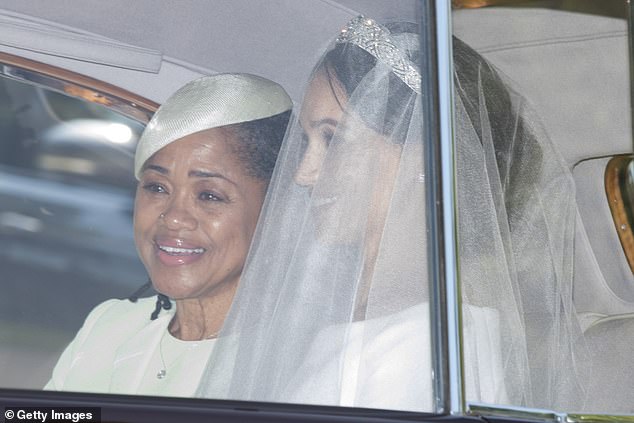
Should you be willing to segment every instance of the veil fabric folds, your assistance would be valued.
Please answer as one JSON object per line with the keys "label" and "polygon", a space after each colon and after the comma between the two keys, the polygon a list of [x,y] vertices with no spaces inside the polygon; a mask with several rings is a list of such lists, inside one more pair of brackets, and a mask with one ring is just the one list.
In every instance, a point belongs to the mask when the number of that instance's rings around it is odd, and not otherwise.
{"label": "veil fabric folds", "polygon": [[[312,172],[310,184],[300,177],[309,149],[301,116],[314,98],[307,95],[287,131],[235,299],[196,393],[207,398],[362,407],[434,412],[431,353],[429,288],[424,157],[422,94],[394,71],[394,62],[379,56],[369,70],[350,66],[346,71],[356,83],[342,106],[344,111]],[[547,141],[536,136],[520,97],[513,94],[482,58],[458,40],[454,45],[456,97],[455,127],[460,260],[466,399],[473,402],[522,406],[552,406],[563,384],[571,383],[571,348],[577,334],[568,300],[571,268],[569,253],[574,198],[571,179]],[[396,48],[414,68],[421,55],[415,25],[383,27],[389,49]],[[345,54],[359,54],[359,44],[338,41],[326,51],[338,48]],[[319,60],[306,92],[326,61],[326,57]],[[545,389],[545,398],[535,399]]]}
{"label": "veil fabric folds", "polygon": [[454,38],[454,75],[456,107],[455,126],[459,235],[462,298],[464,303],[492,308],[501,313],[502,356],[516,358],[505,363],[505,377],[511,405],[562,411],[579,410],[585,400],[584,380],[591,370],[583,367],[588,351],[574,306],[572,293],[575,220],[576,214],[575,187],[571,172],[543,129],[538,118],[522,95],[514,91],[510,82],[473,50],[459,40]]}

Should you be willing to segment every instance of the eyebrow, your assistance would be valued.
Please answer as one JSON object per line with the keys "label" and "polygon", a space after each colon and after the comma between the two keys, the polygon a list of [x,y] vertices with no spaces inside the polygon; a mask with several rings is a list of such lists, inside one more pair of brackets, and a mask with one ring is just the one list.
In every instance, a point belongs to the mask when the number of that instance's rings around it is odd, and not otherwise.
{"label": "eyebrow", "polygon": [[204,178],[220,178],[225,180],[235,185],[235,182],[228,178],[224,175],[219,173],[200,170],[191,170],[188,174],[189,177]]}
{"label": "eyebrow", "polygon": [[[192,170],[188,172],[188,177],[201,178],[218,178],[223,179],[229,182],[234,185],[236,185],[236,183],[224,175],[220,173],[200,170]],[[153,170],[163,175],[169,175],[169,170],[161,166],[152,164],[148,164],[142,171]]]}
{"label": "eyebrow", "polygon": [[142,168],[142,172],[144,172],[148,170],[153,170],[161,174],[166,175],[170,172],[165,168],[161,166],[150,164],[147,165]]}

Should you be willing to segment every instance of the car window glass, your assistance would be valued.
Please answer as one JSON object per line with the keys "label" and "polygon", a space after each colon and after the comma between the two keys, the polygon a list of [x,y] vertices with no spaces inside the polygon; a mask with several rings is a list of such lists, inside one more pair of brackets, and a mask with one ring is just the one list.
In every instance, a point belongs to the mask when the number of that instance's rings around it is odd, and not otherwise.
{"label": "car window glass", "polygon": [[[463,41],[488,61],[471,67],[478,83],[473,85],[458,76],[456,83],[456,113],[477,114],[482,119],[473,129],[482,139],[481,159],[472,151],[458,152],[458,164],[462,155],[483,162],[482,182],[487,189],[474,188],[462,197],[461,207],[479,207],[474,201],[489,201],[475,192],[488,192],[492,201],[491,233],[485,213],[460,231],[462,284],[469,286],[473,262],[492,263],[489,268],[508,271],[496,288],[503,297],[505,286],[514,292],[508,296],[517,320],[516,330],[501,327],[503,351],[517,347],[526,358],[514,362],[519,367],[507,375],[512,381],[508,400],[498,405],[519,405],[570,413],[631,413],[627,376],[619,376],[628,365],[629,348],[617,340],[628,337],[634,294],[632,275],[618,236],[628,232],[630,221],[613,220],[610,210],[616,197],[606,200],[606,185],[611,177],[622,206],[621,219],[628,219],[628,161],[621,161],[618,172],[609,177],[605,170],[610,157],[632,151],[628,17],[628,4],[623,1],[463,1],[453,2],[454,50],[460,50]],[[490,238],[468,249],[475,226]],[[472,174],[458,170],[458,191],[469,186]],[[490,248],[477,248],[491,243],[492,232],[499,240],[500,255]],[[463,290],[463,300],[483,301],[480,293]],[[466,56],[455,58],[456,69],[470,67]],[[480,96],[477,104],[462,101],[470,91]],[[486,288],[491,278],[491,273],[479,274]],[[508,88],[503,94],[492,94],[501,83]],[[605,388],[609,377],[619,381],[611,389]],[[524,394],[514,391],[519,385]]]}
{"label": "car window glass", "polygon": [[[433,366],[425,224],[425,181],[434,178],[425,171],[422,125],[435,110],[421,105],[420,57],[431,52],[419,50],[415,8],[405,9],[409,22],[392,28],[403,33],[394,39],[409,65],[407,75],[402,73],[403,62],[381,57],[394,52],[388,29],[336,7],[331,12],[341,20],[326,31],[313,27],[306,40],[314,49],[300,71],[286,77],[296,105],[300,105],[312,71],[348,22],[381,30],[386,46],[370,54],[369,69],[352,67],[351,77],[366,76],[351,98],[330,144],[329,160],[321,173],[320,191],[295,178],[305,147],[298,111],[292,115],[292,137],[288,143],[283,179],[275,191],[292,197],[275,205],[271,218],[284,217],[301,226],[299,231],[279,229],[274,221],[260,231],[281,235],[281,242],[271,241],[267,253],[278,247],[294,256],[273,261],[266,255],[260,271],[251,271],[250,279],[255,305],[247,300],[234,307],[252,319],[237,327],[241,338],[211,336],[219,377],[212,373],[208,398],[303,403],[434,413]],[[165,333],[176,308],[167,300],[157,305],[157,293],[149,290],[135,303],[127,298],[149,280],[135,250],[132,223],[134,195],[134,153],[144,125],[115,113],[107,100],[79,86],[49,89],[43,85],[55,77],[36,77],[31,84],[9,78],[0,80],[4,121],[0,160],[0,237],[11,247],[4,251],[10,295],[3,297],[3,345],[7,352],[0,384],[9,388],[39,389],[52,380],[53,367],[60,362],[60,375],[77,363],[96,378],[78,370],[73,383],[59,383],[59,390],[77,392],[137,393],[124,360],[143,360],[135,370],[142,373],[146,395],[193,396],[211,350]],[[203,171],[207,191],[192,198],[208,210],[231,205],[239,190]],[[213,248],[190,248],[177,242],[160,246],[173,262]],[[121,326],[93,325],[100,312],[114,304],[135,313],[134,322],[114,312],[107,316]],[[186,381],[187,395],[176,384],[168,391],[161,384],[176,372],[198,371]],[[190,68],[166,61],[186,76],[169,86],[172,91],[196,77]],[[111,339],[143,324],[152,330],[123,339],[124,347]],[[252,343],[264,337],[269,354],[253,355]],[[391,11],[376,2],[381,21],[390,21]],[[160,195],[169,187],[146,184],[143,189]],[[129,353],[140,341],[148,356]],[[272,324],[252,336],[247,332],[261,323]],[[111,378],[99,365],[123,371]],[[376,115],[375,110],[391,109],[388,120]],[[87,335],[91,341],[92,354],[82,350]],[[91,335],[93,326],[108,332],[103,336]],[[270,372],[279,375],[280,384],[272,386]],[[151,220],[153,225],[165,217],[165,209]],[[192,345],[187,355],[178,354],[183,345]],[[257,64],[236,70],[258,72]],[[234,355],[235,341],[240,341],[241,356]],[[158,327],[164,334],[147,341]],[[263,298],[273,307],[258,307]],[[195,356],[195,365],[180,359]],[[362,46],[354,45],[355,51],[366,55]],[[92,360],[104,351],[105,361]],[[384,95],[395,86],[397,96]],[[232,242],[212,246],[219,251]],[[241,225],[224,226],[226,233]],[[288,241],[299,237],[296,249]],[[320,91],[330,94],[328,83]],[[320,120],[331,121],[313,110]],[[153,237],[152,252],[159,250]],[[402,3],[417,7],[416,0]],[[231,199],[218,201],[223,194]],[[254,369],[254,378],[245,372]]]}
{"label": "car window glass", "polygon": [[90,309],[107,297],[126,297],[145,281],[145,272],[137,257],[132,237],[133,196],[136,185],[132,172],[133,154],[143,124],[114,112],[101,105],[74,98],[46,88],[0,77],[0,241],[3,246],[0,253],[0,267],[5,278],[0,303],[0,336],[3,350],[0,362],[0,384],[4,387],[40,389],[46,382],[58,355],[73,337]]}

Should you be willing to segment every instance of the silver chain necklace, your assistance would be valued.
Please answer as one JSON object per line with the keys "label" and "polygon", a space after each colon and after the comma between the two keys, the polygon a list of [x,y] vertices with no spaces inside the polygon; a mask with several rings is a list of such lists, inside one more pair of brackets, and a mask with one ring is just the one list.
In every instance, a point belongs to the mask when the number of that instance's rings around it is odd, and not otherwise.
{"label": "silver chain necklace", "polygon": [[[161,367],[156,375],[157,379],[161,380],[165,378],[167,374],[167,366],[164,357],[162,348],[164,337],[165,339],[165,333],[169,332],[169,329],[166,329],[163,333],[160,340],[159,345],[159,354],[161,362]],[[172,360],[172,364],[187,351],[197,347],[201,341],[209,340],[217,338],[220,331],[216,332],[200,341],[195,341],[190,344],[184,351],[179,354]]]}

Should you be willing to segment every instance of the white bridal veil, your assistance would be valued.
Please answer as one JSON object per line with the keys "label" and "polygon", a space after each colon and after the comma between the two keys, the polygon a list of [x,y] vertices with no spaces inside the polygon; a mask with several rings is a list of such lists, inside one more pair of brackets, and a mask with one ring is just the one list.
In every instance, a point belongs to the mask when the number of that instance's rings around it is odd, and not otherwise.
{"label": "white bridal veil", "polygon": [[[422,93],[417,61],[422,57],[415,24],[382,25],[361,16],[351,21],[317,64],[314,76],[326,77],[332,93],[346,92],[338,105],[345,111],[316,153],[299,121],[309,106],[319,106],[308,93],[287,132],[236,297],[197,393],[206,397],[261,401],[290,402],[423,411],[433,411],[426,215]],[[520,97],[507,89],[494,70],[469,47],[456,40],[454,45],[456,97],[455,126],[459,234],[460,278],[462,289],[466,396],[469,401],[526,406],[554,406],[568,397],[568,388],[576,386],[572,347],[577,339],[570,298],[572,237],[574,220],[574,192],[570,176],[545,137],[539,137]]]}

